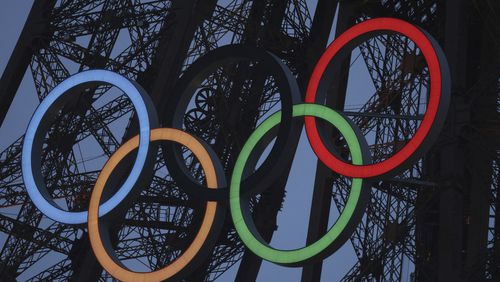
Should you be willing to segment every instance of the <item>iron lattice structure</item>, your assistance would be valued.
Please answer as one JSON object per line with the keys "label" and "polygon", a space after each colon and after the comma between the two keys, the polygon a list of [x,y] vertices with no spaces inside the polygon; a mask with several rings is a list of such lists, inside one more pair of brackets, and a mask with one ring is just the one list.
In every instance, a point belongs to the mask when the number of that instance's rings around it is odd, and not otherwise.
{"label": "iron lattice structure", "polygon": [[[499,124],[500,96],[499,7],[497,1],[411,1],[401,0],[337,1],[321,0],[311,4],[304,0],[253,1],[243,0],[169,0],[95,0],[91,1],[41,0],[34,4],[18,43],[0,82],[0,107],[2,122],[25,72],[30,72],[40,101],[59,83],[73,73],[88,69],[105,68],[137,81],[146,88],[157,105],[167,104],[177,80],[196,59],[219,46],[238,43],[266,48],[280,57],[298,78],[300,88],[304,90],[315,62],[326,46],[332,24],[336,18],[336,34],[367,18],[386,16],[402,18],[422,27],[439,40],[448,58],[453,78],[453,97],[446,128],[432,151],[404,173],[389,179],[381,179],[373,184],[372,199],[365,216],[351,239],[358,261],[345,276],[344,281],[403,281],[409,276],[419,281],[495,281],[500,275],[500,231],[498,187],[500,176]],[[27,197],[21,176],[22,136],[0,153],[0,229],[5,235],[0,256],[0,274],[3,280],[105,280],[111,278],[98,264],[91,253],[85,229],[60,224],[42,216]],[[344,105],[350,61],[339,67],[339,78],[332,92],[331,106],[343,111],[355,121],[367,137],[375,162],[385,159],[407,142],[418,128],[426,105],[429,81],[426,65],[416,45],[400,35],[381,35],[362,43],[353,51],[351,62],[361,61],[366,67],[375,91],[363,106],[351,107]],[[97,167],[136,131],[132,104],[116,89],[104,86],[84,91],[76,104],[63,109],[47,134],[43,154],[43,172],[53,197],[72,210],[84,209],[98,173]],[[140,263],[148,269],[157,269],[174,259],[183,249],[186,240],[198,226],[199,203],[181,191],[168,176],[163,159],[159,156],[153,183],[146,187],[116,228],[114,242],[120,260]],[[214,145],[228,174],[238,152],[238,142],[248,136],[261,117],[279,106],[279,91],[269,78],[256,89],[230,83],[244,79],[230,72],[222,70],[207,77],[193,97],[194,104],[185,114],[184,127]],[[209,261],[188,280],[212,281],[241,259],[237,280],[255,281],[261,261],[245,249],[228,220]],[[321,197],[321,204],[313,205],[308,240],[313,240],[325,230],[331,204],[341,210],[345,204],[349,180],[329,172],[318,163],[314,198]],[[255,221],[264,238],[271,239],[284,196],[283,179],[272,190],[257,197],[252,206]],[[260,99],[243,99],[239,106],[249,121],[243,129],[236,130],[221,119],[237,99],[227,92],[259,95]],[[302,281],[320,281],[321,263],[304,267]],[[94,155],[84,155],[79,147],[92,142]],[[258,72],[250,68],[250,84],[261,79]]]}

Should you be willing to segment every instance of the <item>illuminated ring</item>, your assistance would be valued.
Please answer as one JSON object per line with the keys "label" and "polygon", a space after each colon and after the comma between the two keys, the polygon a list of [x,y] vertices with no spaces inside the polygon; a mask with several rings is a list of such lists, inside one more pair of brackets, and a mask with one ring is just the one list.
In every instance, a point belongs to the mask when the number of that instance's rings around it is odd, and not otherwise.
{"label": "illuminated ring", "polygon": [[[279,124],[281,112],[277,112],[264,121],[252,134],[244,146],[235,164],[230,185],[230,207],[233,223],[240,238],[251,251],[260,257],[271,262],[288,266],[299,266],[308,263],[318,261],[330,255],[346,242],[356,227],[362,216],[370,195],[370,187],[366,185],[367,181],[359,178],[352,179],[352,184],[349,196],[345,207],[337,220],[324,236],[310,245],[303,248],[290,250],[280,250],[272,248],[260,235],[255,227],[249,207],[249,196],[240,195],[240,187],[241,179],[248,165],[247,161],[256,145],[266,133]],[[313,116],[326,120],[338,129],[346,141],[351,153],[353,163],[360,165],[369,161],[366,142],[358,129],[339,113],[325,106],[313,104],[300,104],[293,107],[293,116]]]}
{"label": "illuminated ring", "polygon": [[144,172],[152,150],[149,149],[149,136],[150,128],[157,125],[156,111],[147,94],[139,85],[116,73],[104,70],[89,70],[71,76],[56,86],[40,104],[33,115],[25,135],[22,153],[22,169],[23,179],[28,193],[33,203],[43,214],[56,221],[68,224],[79,224],[86,223],[87,217],[87,211],[73,212],[63,210],[55,203],[47,189],[44,179],[41,173],[41,155],[43,142],[46,132],[55,118],[55,114],[68,100],[73,99],[84,90],[90,87],[95,87],[103,83],[115,86],[122,90],[128,97],[134,106],[139,123],[140,133],[140,144],[137,156],[131,171],[125,182],[112,197],[102,204],[100,216],[106,214],[118,206],[128,195],[133,189],[137,181]]}
{"label": "illuminated ring", "polygon": [[323,103],[329,86],[335,74],[332,66],[342,62],[354,47],[372,36],[386,32],[392,32],[401,34],[412,40],[421,50],[427,62],[430,76],[430,97],[423,120],[412,139],[404,147],[389,158],[379,163],[364,165],[356,165],[347,163],[332,154],[325,146],[316,125],[315,117],[305,117],[306,132],[311,146],[322,162],[335,172],[345,176],[367,178],[395,174],[417,160],[426,152],[436,139],[444,123],[449,105],[450,95],[450,86],[449,71],[446,59],[442,50],[435,40],[428,34],[413,25],[399,19],[387,18],[377,18],[362,22],[349,29],[337,38],[327,49],[318,62],[313,72],[307,89],[305,103]]}
{"label": "illuminated ring", "polygon": [[[168,115],[164,124],[169,127],[182,128],[185,112],[196,90],[200,87],[200,82],[222,65],[235,62],[246,61],[258,62],[274,79],[279,90],[279,94],[283,121],[278,130],[276,140],[268,156],[258,169],[250,175],[245,175],[242,185],[242,193],[256,193],[259,189],[264,188],[274,183],[280,176],[285,168],[290,164],[301,133],[300,123],[292,122],[292,109],[293,105],[301,102],[301,95],[295,78],[287,66],[276,56],[262,48],[240,45],[226,45],[208,53],[193,63],[187,70],[178,83],[173,99],[168,101],[167,109],[162,112],[173,113]],[[180,149],[172,147],[166,151],[167,166],[173,179],[189,193],[205,200],[227,200],[228,195],[227,186],[214,191],[205,189],[192,179],[187,169]]]}
{"label": "illuminated ring", "polygon": [[[99,203],[108,179],[117,165],[133,150],[138,146],[138,137],[136,136],[121,146],[109,159],[99,175],[92,193],[89,206],[88,231],[92,248],[97,259],[110,275],[121,281],[162,281],[168,279],[180,277],[196,269],[210,253],[215,244],[224,221],[225,210],[216,202],[211,201],[206,204],[205,214],[199,231],[190,246],[177,258],[169,265],[161,269],[151,272],[134,272],[123,266],[115,256],[111,256],[112,250],[107,234],[101,234],[105,228],[100,227],[98,213],[100,208]],[[187,133],[176,129],[168,128],[160,128],[151,131],[151,141],[171,141],[176,142],[188,148],[198,159],[205,173],[207,188],[216,189],[221,185],[225,185],[222,171],[222,166],[210,151],[210,147]]]}

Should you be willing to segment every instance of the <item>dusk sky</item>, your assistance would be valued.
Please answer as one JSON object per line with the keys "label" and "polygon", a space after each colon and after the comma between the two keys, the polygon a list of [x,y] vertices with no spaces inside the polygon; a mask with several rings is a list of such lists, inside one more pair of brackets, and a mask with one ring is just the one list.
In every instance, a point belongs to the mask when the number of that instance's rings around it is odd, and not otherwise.
{"label": "dusk sky", "polygon": [[[316,165],[317,159],[311,149],[303,132],[287,185],[287,192],[282,211],[279,215],[278,222],[279,227],[273,238],[271,245],[277,248],[297,248],[305,245]],[[27,72],[11,108],[3,125],[0,129],[0,151],[4,149],[23,134],[26,129],[28,122],[38,103],[30,72]],[[24,0],[20,1],[5,1],[0,10],[0,26],[2,37],[0,44],[0,71],[3,72],[29,11],[32,1]],[[322,281],[338,281],[355,264],[356,260],[351,243],[347,242],[340,250],[324,261]],[[347,105],[359,105],[374,93],[373,87],[367,76],[367,71],[361,58],[352,67],[348,93]],[[300,281],[301,268],[289,268],[275,265],[264,261],[257,281]],[[218,281],[233,281],[237,268],[233,267],[222,276]],[[330,226],[338,216],[338,211],[332,206],[330,220]],[[0,243],[3,243],[5,234],[1,233]],[[312,7],[316,1],[310,1]]]}

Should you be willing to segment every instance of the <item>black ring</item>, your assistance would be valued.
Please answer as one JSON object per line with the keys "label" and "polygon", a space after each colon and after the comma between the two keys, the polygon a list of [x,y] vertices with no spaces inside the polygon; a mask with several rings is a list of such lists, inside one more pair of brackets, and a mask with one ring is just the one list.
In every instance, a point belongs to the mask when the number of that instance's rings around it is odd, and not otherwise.
{"label": "black ring", "polygon": [[[241,45],[226,45],[208,53],[194,62],[186,71],[177,84],[174,93],[167,103],[163,108],[167,114],[164,118],[165,126],[182,129],[184,118],[188,105],[203,79],[213,72],[222,65],[243,60],[254,61],[264,64],[264,69],[272,75],[279,89],[281,105],[282,118],[275,142],[268,156],[261,166],[246,177],[242,183],[242,194],[255,193],[274,183],[282,174],[285,168],[292,162],[294,153],[300,137],[301,130],[299,122],[293,121],[292,114],[293,105],[301,102],[300,92],[295,78],[289,69],[278,57],[267,51],[260,48]],[[196,182],[189,172],[186,166],[179,146],[169,146],[164,152],[168,169],[174,180],[186,190],[189,194],[201,197],[205,200],[226,200],[229,194],[228,187],[215,190],[208,189]]]}

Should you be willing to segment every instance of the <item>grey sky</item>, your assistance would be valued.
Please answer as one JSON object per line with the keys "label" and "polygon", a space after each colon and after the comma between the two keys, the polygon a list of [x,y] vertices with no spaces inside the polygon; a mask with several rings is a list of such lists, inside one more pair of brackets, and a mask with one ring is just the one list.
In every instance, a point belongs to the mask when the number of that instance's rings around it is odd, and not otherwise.
{"label": "grey sky", "polygon": [[[297,248],[305,245],[307,230],[307,225],[311,203],[314,175],[317,159],[308,144],[303,134],[292,169],[287,187],[287,194],[283,209],[279,215],[278,222],[279,228],[273,238],[272,245],[278,248]],[[29,119],[38,104],[30,72],[25,77],[6,119],[3,127],[0,128],[0,150],[2,150],[23,134],[26,128]],[[0,71],[3,72],[29,11],[32,1],[28,0],[20,1],[6,1],[0,10],[0,25],[2,37],[0,44]],[[349,242],[332,256],[325,260],[322,281],[338,281],[349,269],[355,262],[355,256],[351,245]],[[366,69],[360,60],[352,67],[347,105],[359,105],[373,93],[373,88],[366,78]],[[264,262],[259,275],[259,281],[300,281],[301,269],[281,267],[270,263]],[[233,281],[236,269],[234,266],[219,281]],[[337,218],[338,212],[332,207],[330,225]],[[315,1],[310,1],[313,6]]]}

